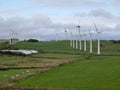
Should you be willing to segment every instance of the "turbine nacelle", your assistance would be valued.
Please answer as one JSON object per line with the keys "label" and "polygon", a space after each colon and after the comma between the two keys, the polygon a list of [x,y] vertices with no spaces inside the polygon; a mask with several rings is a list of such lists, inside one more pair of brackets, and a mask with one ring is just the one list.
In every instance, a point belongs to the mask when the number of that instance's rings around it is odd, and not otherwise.
{"label": "turbine nacelle", "polygon": [[94,26],[97,33],[98,34],[102,33],[104,31],[99,31],[95,23],[94,22]]}

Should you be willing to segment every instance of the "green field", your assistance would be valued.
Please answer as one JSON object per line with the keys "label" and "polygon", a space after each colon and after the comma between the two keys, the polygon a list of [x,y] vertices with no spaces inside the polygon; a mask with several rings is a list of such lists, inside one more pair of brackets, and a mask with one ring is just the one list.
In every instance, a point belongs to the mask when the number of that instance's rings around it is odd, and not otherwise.
{"label": "green field", "polygon": [[[112,42],[102,41],[101,44],[102,44],[101,51],[102,51],[100,56],[97,55],[97,43],[95,40],[93,43],[93,55],[89,55],[89,44],[87,41],[87,52],[85,52],[71,48],[68,41],[60,41],[56,42],[41,42],[37,43],[23,42],[17,43],[17,45],[13,46],[6,46],[11,48],[26,49],[31,49],[38,50],[40,54],[36,54],[27,56],[7,55],[0,54],[0,67],[3,68],[7,67],[9,69],[5,70],[0,70],[0,83],[1,85],[6,83],[12,80],[13,75],[15,79],[18,78],[17,74],[18,76],[19,74],[19,78],[26,76],[27,77],[27,75],[30,78],[25,78],[24,80],[17,80],[20,82],[15,82],[11,84],[16,87],[24,87],[51,88],[65,88],[70,89],[70,88],[74,89],[83,90],[119,90],[120,88],[120,44],[113,44]],[[51,67],[57,67],[46,72],[41,74],[37,74],[30,77],[29,76],[29,74],[33,74],[40,71],[46,68],[50,66]],[[60,67],[58,67],[61,64],[63,64],[75,61],[77,60],[77,62],[72,63],[64,65]],[[0,45],[0,48],[4,46]],[[26,71],[30,70],[29,71],[29,72]]]}
{"label": "green field", "polygon": [[80,90],[84,89],[82,90],[119,90],[120,88],[120,57],[101,57],[105,59],[103,60],[99,60],[99,56],[95,58],[98,60],[90,60],[82,61],[75,63],[63,66],[64,67],[59,67],[49,71],[49,72],[29,78],[20,82],[14,84],[15,86],[24,87],[40,87],[45,88],[43,87],[52,88],[71,88]]}

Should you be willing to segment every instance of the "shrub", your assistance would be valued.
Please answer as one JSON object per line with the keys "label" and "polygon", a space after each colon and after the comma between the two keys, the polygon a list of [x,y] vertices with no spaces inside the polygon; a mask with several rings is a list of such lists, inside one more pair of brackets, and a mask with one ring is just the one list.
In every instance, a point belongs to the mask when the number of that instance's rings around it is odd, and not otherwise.
{"label": "shrub", "polygon": [[39,40],[35,39],[30,39],[26,42],[39,42]]}

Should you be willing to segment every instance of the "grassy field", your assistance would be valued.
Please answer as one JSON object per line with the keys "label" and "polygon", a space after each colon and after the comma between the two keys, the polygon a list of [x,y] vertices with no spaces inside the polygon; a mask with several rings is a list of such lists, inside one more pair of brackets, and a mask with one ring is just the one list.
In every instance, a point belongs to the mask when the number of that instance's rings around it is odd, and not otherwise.
{"label": "grassy field", "polygon": [[[56,53],[56,52],[58,49],[60,45],[57,45],[60,44],[58,41],[58,43],[56,46],[54,43],[56,42],[48,42],[32,43],[27,43],[21,42],[16,45],[14,46],[6,46],[12,48],[16,47],[20,49],[35,49],[39,51],[41,53],[27,56],[23,56],[11,55],[0,54],[0,84],[4,84],[13,79],[14,76],[14,80],[15,79],[19,77],[22,77],[28,75],[30,73],[35,73],[40,71],[40,70],[49,66],[55,66],[60,64],[69,62],[70,61],[75,58],[80,58],[80,56],[75,54],[63,54],[64,52],[64,48],[65,44],[61,49],[60,53]],[[29,73],[22,73],[26,71],[29,70]],[[1,46],[2,47],[4,47],[3,43]],[[47,53],[47,50],[51,50],[49,51]],[[79,52],[75,50],[74,52]],[[50,43],[50,47],[48,47],[49,45]],[[34,67],[31,69],[29,68]],[[19,75],[17,76],[15,75]],[[52,46],[54,47],[51,47]],[[16,69],[17,68],[19,69]]]}
{"label": "grassy field", "polygon": [[[89,43],[87,40],[87,52],[84,53],[83,51],[83,49],[81,53],[80,50],[72,49],[74,48],[69,47],[70,45],[69,46],[69,41],[59,41],[57,42],[49,42],[33,43],[24,43],[26,42],[18,43],[17,46],[21,49],[35,49],[41,51],[39,52],[50,53],[56,53],[69,54],[73,54],[73,55],[78,54],[87,54],[85,53],[89,54]],[[106,55],[120,55],[120,44],[113,44],[112,41],[102,41],[101,44],[102,45],[101,48],[101,54]],[[93,53],[96,54],[97,54],[97,42],[95,41],[93,41]],[[83,48],[84,48],[83,45],[84,46],[82,41],[82,47]]]}
{"label": "grassy field", "polygon": [[[44,54],[38,54],[27,56],[23,57],[25,56],[19,56],[5,55],[1,55],[0,58],[0,70],[1,68],[0,73],[0,84],[3,84],[7,82],[13,78],[11,77],[17,78],[19,78],[15,76],[18,75],[22,76],[21,77],[27,74],[28,73],[22,73],[26,70],[33,71],[29,73],[35,73],[36,71],[40,71],[42,67],[43,68],[50,66],[53,66],[68,62],[72,59],[70,58],[78,58],[81,56],[77,55],[65,55],[64,57],[64,54],[52,54],[48,53]],[[32,67],[34,69],[29,69]],[[3,69],[3,70],[1,69],[2,67]],[[17,68],[19,69],[16,69]]]}
{"label": "grassy field", "polygon": [[[53,88],[66,88],[70,89],[71,88],[81,90],[119,90],[120,88],[120,76],[120,60],[120,44],[114,44],[111,42],[104,42],[106,41],[101,42],[102,46],[101,49],[102,51],[100,56],[97,55],[97,42],[93,41],[93,54],[90,58],[89,50],[89,42],[87,42],[87,52],[85,52],[71,48],[68,41],[59,41],[57,42],[41,42],[37,43],[23,42],[18,43],[14,47],[10,46],[10,48],[29,49],[34,49],[39,51],[39,54],[37,54],[26,56],[6,55],[0,54],[0,67],[2,68],[6,68],[7,66],[7,70],[0,70],[0,84],[4,84],[11,80],[11,79],[26,76],[31,73],[35,73],[47,67],[54,67],[54,66],[62,64],[76,60],[78,60],[77,62],[69,64],[50,70],[47,72],[39,75],[35,75],[19,82],[12,84],[16,87],[24,87]],[[16,69],[16,67],[18,68],[20,69]],[[88,59],[85,58],[89,57]]]}
{"label": "grassy field", "polygon": [[24,87],[39,87],[46,88],[44,87],[51,88],[70,88],[81,90],[119,90],[120,88],[120,57],[112,57],[104,56],[102,60],[101,60],[98,55],[96,58],[97,60],[92,59],[90,60],[82,61],[75,63],[70,64],[60,67],[54,69],[40,75],[35,76],[22,81],[14,84],[15,86]]}

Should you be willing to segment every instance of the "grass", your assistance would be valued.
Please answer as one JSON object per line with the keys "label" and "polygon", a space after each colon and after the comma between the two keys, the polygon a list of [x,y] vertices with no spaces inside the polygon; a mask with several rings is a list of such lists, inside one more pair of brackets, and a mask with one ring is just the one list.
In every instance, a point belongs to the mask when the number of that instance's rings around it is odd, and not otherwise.
{"label": "grass", "polygon": [[[59,43],[57,45],[53,45],[55,44],[55,42],[51,42],[47,43],[49,42],[32,43],[27,43],[21,42],[19,43],[15,46],[13,46],[13,47],[16,47],[22,49],[35,49],[40,51],[40,54],[36,54],[27,56],[22,56],[10,55],[0,54],[0,67],[6,67],[10,68],[21,67],[19,68],[25,67],[41,67],[45,66],[43,67],[50,66],[56,64],[63,63],[61,62],[65,62],[67,61],[64,59],[70,60],[68,59],[75,58],[80,58],[80,56],[75,54],[72,55],[68,54],[61,54],[64,52],[64,48],[63,46],[61,50],[60,52],[62,53],[56,53],[56,50],[59,48],[59,51],[61,47],[59,47],[61,45],[58,45]],[[10,69],[6,71],[0,71],[0,84],[2,84],[7,82],[12,78],[10,77],[17,75],[15,74],[19,74],[26,69],[20,69],[16,70],[14,69]],[[47,47],[50,45],[49,44],[51,44],[52,48],[51,47]],[[41,51],[45,51],[43,52],[41,54]],[[10,75],[8,76],[6,78],[6,75]],[[49,52],[46,50],[50,50]],[[25,73],[22,75],[26,75]],[[64,46],[66,45],[62,45]],[[11,48],[12,46],[10,46]],[[39,69],[41,68],[37,68]],[[18,73],[19,71],[20,73]],[[4,76],[5,74],[5,78]]]}
{"label": "grass", "polygon": [[43,87],[50,88],[74,88],[80,90],[115,90],[119,90],[120,88],[120,70],[120,57],[111,57],[105,56],[101,58],[105,58],[103,60],[99,60],[99,57],[96,57],[96,60],[92,59],[93,60],[81,61],[79,62],[66,65],[65,66],[56,68],[40,75],[34,76],[25,80],[18,82],[14,84],[15,86],[24,87],[38,87],[45,88]]}
{"label": "grass", "polygon": [[[23,56],[19,56],[5,55],[1,55],[0,58],[0,67],[4,67],[11,68],[5,71],[4,70],[0,70],[0,84],[2,84],[8,82],[11,78],[11,77],[16,75],[17,74],[21,74],[24,70],[28,70],[26,69],[15,69],[13,68],[20,67],[18,68],[27,67],[36,67],[38,70],[39,72],[40,68],[41,67],[45,66],[43,67],[50,66],[56,64],[63,63],[61,62],[66,62],[68,60],[72,58],[79,58],[79,55],[70,55],[58,54],[54,54],[47,53],[43,54],[37,54],[24,57]],[[22,76],[26,75],[24,72]],[[36,69],[32,69],[33,71]]]}
{"label": "grass", "polygon": [[18,43],[17,46],[21,49],[33,49],[37,50],[42,53],[51,53],[66,54],[74,54],[72,55],[80,54],[80,51],[78,50],[73,49],[69,47],[69,42],[65,41],[60,41],[56,42],[47,42],[33,43],[24,43],[26,42]]}
{"label": "grass", "polygon": [[0,71],[0,84],[3,84],[7,82],[12,79],[15,79],[16,77],[16,79],[23,76],[28,75],[30,73],[36,72],[38,69],[10,69],[12,70]]}
{"label": "grass", "polygon": [[[69,41],[59,41],[57,42],[44,42],[36,43],[32,43],[26,42],[28,43],[23,42],[17,43],[19,44],[15,45],[21,49],[35,49],[41,52],[42,53],[56,53],[61,54],[59,53],[63,54],[67,54],[74,55],[79,54],[77,55],[87,54],[85,53],[89,54],[89,43],[87,40],[87,52],[84,53],[83,50],[81,53],[80,50],[72,49],[69,44]],[[101,41],[101,46],[102,44],[101,50],[101,54],[104,55],[120,55],[120,45],[118,44],[114,44],[110,41]],[[97,42],[95,41],[93,41],[93,53],[96,54],[97,54]],[[83,47],[84,49],[83,45],[84,46],[82,41],[82,49]]]}
{"label": "grass", "polygon": [[[88,59],[90,60],[84,60],[74,63],[65,65],[61,67],[58,67],[47,72],[42,74],[31,77],[19,82],[14,83],[14,86],[19,87],[27,87],[56,88],[69,88],[67,89],[74,88],[80,90],[119,90],[120,88],[120,76],[120,56],[119,58],[120,52],[120,45],[118,44],[114,44],[111,42],[107,42],[103,41],[101,42],[102,46],[101,49],[102,51],[100,56],[97,55],[97,42],[93,41],[93,56]],[[15,66],[22,67],[27,67],[34,66],[38,67],[43,66],[49,66],[64,62],[67,60],[74,59],[78,59],[85,58],[89,56],[89,42],[87,42],[87,52],[85,52],[78,50],[69,47],[69,41],[59,41],[57,42],[40,42],[36,43],[24,42],[17,43],[14,47],[10,46],[12,48],[26,49],[30,50],[31,49],[38,50],[39,54],[30,55],[28,56],[24,56],[8,55],[0,54],[0,66],[4,66],[11,67]],[[15,74],[19,74],[23,76],[27,74],[20,74],[25,70],[29,70],[27,69],[19,69],[18,71],[14,69],[11,69],[7,71],[0,71],[0,84],[8,82],[11,77],[17,75]],[[6,77],[3,76],[7,74],[10,76]],[[33,72],[37,70],[33,69],[32,69]]]}

